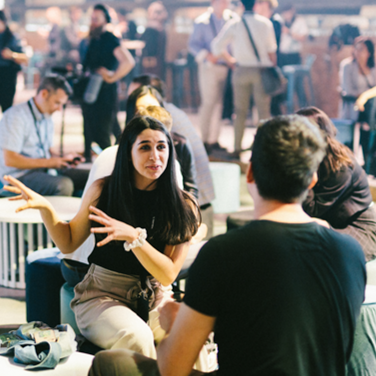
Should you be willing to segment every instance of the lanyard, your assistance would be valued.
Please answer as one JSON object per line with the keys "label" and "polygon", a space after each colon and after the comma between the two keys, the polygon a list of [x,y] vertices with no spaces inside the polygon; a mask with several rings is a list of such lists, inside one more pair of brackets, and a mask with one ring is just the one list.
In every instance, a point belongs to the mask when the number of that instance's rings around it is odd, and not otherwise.
{"label": "lanyard", "polygon": [[[36,116],[33,110],[32,106],[30,102],[31,101],[30,99],[27,103],[34,120],[35,129],[39,140],[39,147],[43,152],[44,158],[48,159],[47,158],[47,157],[43,142],[42,141],[38,126],[37,125],[37,121]],[[45,144],[47,144],[47,129],[46,127],[45,134]]]}

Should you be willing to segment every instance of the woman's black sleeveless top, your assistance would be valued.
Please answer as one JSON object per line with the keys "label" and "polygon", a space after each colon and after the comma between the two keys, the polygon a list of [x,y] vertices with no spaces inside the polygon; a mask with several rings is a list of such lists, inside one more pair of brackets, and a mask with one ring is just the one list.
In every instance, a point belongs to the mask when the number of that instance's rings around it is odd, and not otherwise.
{"label": "woman's black sleeveless top", "polygon": [[[124,274],[139,275],[150,275],[145,270],[132,251],[125,251],[123,245],[124,241],[113,241],[101,247],[96,246],[88,259],[90,264],[95,264],[110,270]],[[136,227],[145,228],[147,232],[147,241],[155,248],[163,254],[166,245],[160,239],[155,229],[155,225],[158,220],[158,210],[160,210],[157,204],[157,191],[144,191],[135,189],[134,194],[136,213]],[[100,240],[96,237],[96,243]]]}

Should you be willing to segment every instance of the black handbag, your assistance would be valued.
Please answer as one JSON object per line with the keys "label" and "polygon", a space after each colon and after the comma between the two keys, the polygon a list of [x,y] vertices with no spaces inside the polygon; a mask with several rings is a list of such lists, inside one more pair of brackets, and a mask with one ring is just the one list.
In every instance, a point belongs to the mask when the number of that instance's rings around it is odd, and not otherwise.
{"label": "black handbag", "polygon": [[[261,67],[261,78],[263,86],[265,93],[271,96],[275,96],[282,93],[286,91],[286,87],[287,81],[283,74],[281,70],[278,66],[274,66],[270,67]],[[255,53],[256,57],[259,62],[261,61],[258,51],[255,44],[249,28],[244,18],[242,18],[243,23],[247,31],[250,41]]]}

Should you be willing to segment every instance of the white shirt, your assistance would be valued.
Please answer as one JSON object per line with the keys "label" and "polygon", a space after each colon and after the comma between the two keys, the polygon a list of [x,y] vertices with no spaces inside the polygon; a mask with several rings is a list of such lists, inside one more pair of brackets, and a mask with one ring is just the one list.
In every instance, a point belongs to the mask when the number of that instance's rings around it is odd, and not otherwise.
{"label": "white shirt", "polygon": [[282,33],[280,43],[280,53],[294,53],[301,52],[302,48],[302,42],[299,41],[293,38],[291,34],[302,36],[308,35],[309,31],[308,27],[304,18],[298,16],[293,23],[290,28],[290,33]]}
{"label": "white shirt", "polygon": [[251,67],[270,66],[274,66],[269,57],[269,53],[276,53],[277,46],[274,29],[271,21],[265,17],[251,12],[245,12],[243,16],[246,21],[251,33],[260,57],[260,63],[257,59],[246,29],[241,19],[233,19],[227,22],[221,31],[211,44],[212,52],[215,56],[219,56],[226,48],[229,43],[231,43],[233,54],[239,66]]}

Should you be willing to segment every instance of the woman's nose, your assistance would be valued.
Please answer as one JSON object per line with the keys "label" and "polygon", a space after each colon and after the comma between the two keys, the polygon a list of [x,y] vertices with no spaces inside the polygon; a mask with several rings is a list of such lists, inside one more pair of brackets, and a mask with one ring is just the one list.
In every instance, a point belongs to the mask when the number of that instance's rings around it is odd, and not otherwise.
{"label": "woman's nose", "polygon": [[150,155],[150,159],[153,160],[157,160],[158,158],[158,151],[156,149],[152,149]]}

